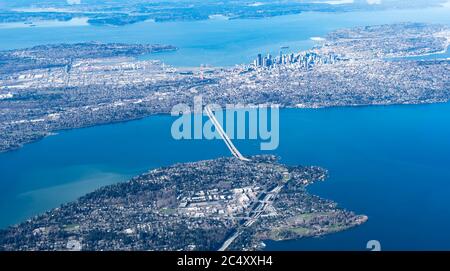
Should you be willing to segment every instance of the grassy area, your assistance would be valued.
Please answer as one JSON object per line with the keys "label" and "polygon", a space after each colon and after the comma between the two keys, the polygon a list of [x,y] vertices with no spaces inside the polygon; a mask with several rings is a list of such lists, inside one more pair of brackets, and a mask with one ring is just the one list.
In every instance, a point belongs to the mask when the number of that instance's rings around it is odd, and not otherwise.
{"label": "grassy area", "polygon": [[309,233],[309,229],[308,228],[300,227],[296,227],[294,228],[288,229],[288,230],[300,235],[307,235]]}
{"label": "grassy area", "polygon": [[329,212],[318,212],[316,213],[309,213],[301,214],[297,215],[296,219],[301,219],[305,221],[308,221],[314,218],[314,217],[321,216],[328,216],[332,214]]}
{"label": "grassy area", "polygon": [[327,231],[330,232],[338,232],[346,229],[350,227],[349,226],[343,225],[339,225],[335,224],[337,225],[329,225],[331,226],[327,227]]}
{"label": "grassy area", "polygon": [[77,224],[67,224],[69,225],[65,225],[64,228],[65,231],[73,231],[78,229],[79,227],[79,225]]}
{"label": "grassy area", "polygon": [[286,239],[286,236],[292,236],[292,234],[296,235],[297,236],[308,236],[310,233],[310,229],[303,227],[295,227],[293,228],[280,228],[272,230],[268,235],[269,239],[274,240],[282,240]]}

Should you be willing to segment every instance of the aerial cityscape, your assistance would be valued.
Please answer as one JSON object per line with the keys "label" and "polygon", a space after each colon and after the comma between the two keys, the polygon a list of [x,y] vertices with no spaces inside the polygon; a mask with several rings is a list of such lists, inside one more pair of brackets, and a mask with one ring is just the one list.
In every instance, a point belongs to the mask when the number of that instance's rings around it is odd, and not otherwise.
{"label": "aerial cityscape", "polygon": [[[450,250],[448,199],[449,184],[448,105],[450,98],[450,22],[447,16],[450,6],[447,1],[212,1],[112,1],[88,0],[60,2],[26,0],[15,3],[0,3],[0,38],[6,42],[0,48],[0,188],[3,192],[0,202],[0,251],[103,251],[116,250],[177,251],[341,250],[367,250],[373,240],[388,250]],[[280,119],[271,129],[280,129],[280,146],[270,151],[257,150],[255,139],[235,140],[219,117],[219,110],[206,107],[188,112],[208,121],[220,140],[211,142],[175,139],[171,126],[176,106],[194,107],[198,96],[206,103],[222,107],[236,105],[242,109],[270,107],[281,108]],[[247,127],[233,127],[251,135],[252,122],[243,115]],[[229,50],[240,62],[226,60]],[[387,218],[393,218],[403,222],[396,227]],[[330,25],[313,22],[322,16]]]}
{"label": "aerial cityscape", "polygon": [[[214,160],[176,165],[168,168],[157,169],[135,178],[129,182],[102,188],[81,198],[76,202],[64,205],[17,227],[12,228],[2,235],[2,247],[7,250],[174,250],[214,250],[219,248],[237,250],[253,250],[265,245],[261,241],[267,239],[281,240],[309,236],[315,236],[342,230],[364,223],[368,218],[338,208],[335,203],[309,194],[305,190],[306,186],[315,181],[324,179],[326,174],[323,169],[314,167],[286,167],[276,162],[276,157],[252,157],[251,162],[244,162],[231,158],[221,158]],[[238,233],[233,241],[228,243],[227,235]]]}
{"label": "aerial cityscape", "polygon": [[0,52],[0,57],[5,64],[1,67],[0,85],[6,96],[2,99],[1,140],[0,150],[10,150],[59,130],[134,119],[152,114],[169,113],[172,107],[180,102],[191,103],[194,95],[201,95],[210,102],[223,105],[237,103],[258,105],[272,103],[287,107],[316,108],[321,107],[367,105],[429,103],[449,101],[450,95],[448,88],[450,66],[448,61],[390,61],[386,58],[431,54],[446,51],[450,43],[450,28],[445,26],[410,23],[340,30],[329,34],[323,45],[306,52],[282,54],[278,57],[263,57],[259,53],[254,63],[244,64],[231,68],[212,68],[178,69],[153,60],[135,61],[132,56],[166,50],[177,50],[174,45],[87,44],[39,46],[31,48]]}

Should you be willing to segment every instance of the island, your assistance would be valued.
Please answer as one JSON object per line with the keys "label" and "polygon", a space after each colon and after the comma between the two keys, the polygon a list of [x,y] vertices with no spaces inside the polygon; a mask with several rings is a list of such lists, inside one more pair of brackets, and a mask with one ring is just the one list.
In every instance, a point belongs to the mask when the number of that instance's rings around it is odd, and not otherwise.
{"label": "island", "polygon": [[156,250],[160,251],[187,250],[263,250],[265,240],[284,240],[307,237],[312,237],[342,231],[363,224],[368,218],[364,215],[357,215],[338,206],[335,202],[312,195],[307,191],[307,186],[317,181],[323,181],[328,174],[326,170],[315,166],[289,166],[279,163],[277,157],[269,155],[252,156],[248,161],[242,161],[236,158],[225,158],[180,164],[152,170],[125,182],[103,187],[72,202],[32,218],[27,221],[0,231],[0,250],[86,250],[90,251],[107,250]]}
{"label": "island", "polygon": [[28,23],[31,27],[33,22],[46,21],[54,21],[65,22],[82,18],[87,20],[90,25],[106,25],[121,26],[148,21],[156,22],[179,21],[196,21],[220,18],[225,19],[254,19],[286,15],[299,14],[305,12],[341,12],[364,11],[434,7],[442,5],[447,0],[436,0],[420,1],[398,0],[393,3],[389,1],[380,1],[376,2],[368,1],[334,1],[320,0],[304,1],[286,0],[282,1],[262,0],[257,1],[251,0],[232,1],[228,0],[212,0],[206,1],[200,0],[180,1],[148,1],[142,0],[116,1],[82,1],[61,1],[57,3],[44,1],[35,1],[27,5],[22,2],[10,1],[3,4],[0,10],[0,23]]}

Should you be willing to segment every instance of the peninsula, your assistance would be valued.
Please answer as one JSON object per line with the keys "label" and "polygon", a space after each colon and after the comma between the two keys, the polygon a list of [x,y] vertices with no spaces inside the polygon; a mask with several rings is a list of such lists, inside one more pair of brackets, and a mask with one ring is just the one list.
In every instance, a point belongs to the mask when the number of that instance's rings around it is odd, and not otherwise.
{"label": "peninsula", "polygon": [[264,240],[281,240],[317,236],[340,231],[362,224],[367,220],[366,216],[356,214],[338,207],[336,203],[307,193],[306,187],[316,181],[323,181],[327,175],[327,171],[319,167],[287,166],[279,163],[276,156],[252,156],[249,161],[242,161],[236,158],[225,158],[181,164],[153,170],[134,178],[130,181],[104,187],[86,195],[74,202],[69,203],[17,225],[0,231],[0,250],[160,250],[262,250]]}

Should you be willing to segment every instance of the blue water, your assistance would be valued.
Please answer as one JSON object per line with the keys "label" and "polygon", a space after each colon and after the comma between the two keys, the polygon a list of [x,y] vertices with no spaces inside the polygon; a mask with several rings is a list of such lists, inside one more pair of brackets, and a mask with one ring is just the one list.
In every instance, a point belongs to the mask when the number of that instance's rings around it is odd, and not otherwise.
{"label": "blue water", "polygon": [[418,10],[391,10],[371,12],[325,13],[310,12],[301,14],[261,19],[235,20],[212,20],[188,22],[173,22],[161,23],[145,22],[121,27],[105,26],[43,27],[18,28],[14,29],[0,29],[0,49],[22,48],[47,43],[72,43],[84,41],[118,42],[135,43],[154,43],[171,44],[178,47],[179,51],[152,55],[151,58],[160,59],[169,64],[177,66],[198,66],[203,63],[215,66],[227,66],[244,63],[250,63],[259,52],[277,54],[281,46],[290,46],[289,51],[295,51],[309,48],[315,44],[309,38],[325,35],[332,30],[340,28],[410,21],[450,24],[449,8],[429,8]]}
{"label": "blue water", "polygon": [[32,215],[39,213],[57,206],[63,202],[73,200],[82,195],[104,185],[126,180],[149,169],[180,162],[185,162],[211,158],[228,155],[225,148],[219,142],[201,141],[173,141],[170,131],[172,120],[171,116],[157,116],[136,121],[76,130],[62,131],[57,135],[48,137],[35,143],[27,145],[19,150],[0,154],[0,170],[1,174],[0,191],[0,227],[21,221]]}
{"label": "blue water", "polygon": [[[327,181],[310,186],[310,192],[336,201],[343,207],[369,216],[369,221],[364,225],[353,230],[324,237],[284,242],[268,242],[268,249],[364,249],[366,242],[373,239],[381,241],[383,249],[450,249],[450,199],[448,195],[450,191],[450,118],[450,103],[442,104],[380,107],[333,108],[313,110],[293,109],[282,110],[280,116],[280,147],[273,154],[279,155],[284,163],[291,164],[320,165],[330,170],[330,177]],[[216,140],[174,141],[169,133],[173,118],[168,116],[156,116],[131,122],[67,131],[26,146],[19,150],[0,155],[0,169],[2,173],[0,210],[2,226],[20,221],[32,214],[38,213],[72,199],[100,186],[124,180],[148,169],[180,162],[193,161],[230,155],[223,142]],[[239,141],[235,143],[245,155],[259,154],[259,141]]]}
{"label": "blue water", "polygon": [[[282,242],[267,242],[267,249],[320,249],[364,249],[368,240],[380,240],[383,249],[450,249],[450,196],[450,139],[450,104],[404,106],[282,110],[280,118],[280,147],[272,153],[281,156],[284,163],[293,164],[319,165],[330,169],[330,178],[309,188],[311,192],[336,201],[343,207],[369,216],[369,221],[361,227],[324,237]],[[149,169],[175,163],[230,156],[222,141],[174,141],[170,134],[171,116],[155,116],[136,121],[61,132],[12,152],[0,154],[0,227],[5,227],[72,200],[101,186],[125,180]],[[144,42],[173,44],[181,49],[177,52],[157,54],[151,56],[177,66],[195,66],[206,63],[213,65],[232,65],[250,61],[257,52],[276,52],[280,46],[290,46],[290,51],[312,47],[311,37],[322,36],[335,28],[405,21],[433,22],[450,24],[448,9],[413,10],[336,14],[332,13],[312,13],[255,20],[185,22],[167,23],[143,23],[121,27],[82,27],[11,29],[0,29],[0,48],[5,49],[26,47],[44,43],[77,42],[94,40],[108,42]],[[236,141],[238,147],[245,155],[260,154],[258,141]]]}
{"label": "blue water", "polygon": [[331,235],[326,237],[284,242],[268,242],[268,249],[317,250],[331,249],[352,250],[365,248],[368,240],[380,240],[383,249],[396,250],[404,249],[411,250],[425,249],[429,250],[442,249],[450,249],[450,185],[450,117],[450,104],[431,105],[323,109],[316,111],[300,111],[294,110],[283,113],[281,129],[281,145],[277,153],[283,158],[283,162],[322,165],[330,170],[330,178],[325,182],[316,184],[309,188],[311,192],[336,201],[343,207],[368,215],[369,221],[362,226],[349,231]]}
{"label": "blue water", "polygon": [[417,61],[436,60],[446,59],[450,59],[450,47],[444,52],[432,53],[432,54],[417,56],[397,57],[389,58],[385,60],[392,61],[400,61],[404,60]]}

